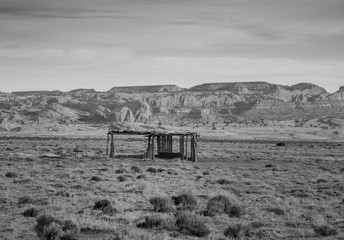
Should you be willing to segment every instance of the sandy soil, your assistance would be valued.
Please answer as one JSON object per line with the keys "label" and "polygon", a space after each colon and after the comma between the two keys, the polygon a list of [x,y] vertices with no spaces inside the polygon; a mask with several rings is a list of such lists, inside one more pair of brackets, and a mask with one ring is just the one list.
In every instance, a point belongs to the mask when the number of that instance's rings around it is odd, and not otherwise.
{"label": "sandy soil", "polygon": [[[285,147],[277,147],[274,140],[235,140],[204,136],[199,143],[199,162],[193,163],[176,159],[150,161],[126,157],[107,159],[104,156],[106,141],[96,134],[92,138],[83,136],[76,137],[60,136],[46,138],[38,137],[0,137],[0,144],[0,213],[0,239],[38,239],[34,229],[36,218],[25,217],[21,214],[28,208],[34,207],[42,214],[49,214],[62,220],[71,220],[78,226],[80,239],[198,239],[198,237],[161,228],[142,229],[136,226],[145,216],[155,214],[165,218],[173,218],[176,210],[166,213],[154,213],[149,199],[155,196],[176,196],[182,193],[189,193],[195,196],[198,204],[194,211],[211,232],[204,239],[225,239],[224,232],[227,227],[236,223],[252,224],[252,234],[246,239],[344,239],[344,143],[317,141],[287,141]],[[220,194],[235,196],[240,203],[243,213],[240,217],[231,217],[225,213],[211,217],[203,214],[210,198]],[[119,137],[116,141],[116,155],[141,154],[146,146],[142,138],[131,138]],[[109,216],[100,211],[92,210],[95,202],[103,199],[108,199],[118,211],[115,215]],[[316,234],[314,230],[319,225],[330,226],[338,231],[336,236],[322,237]],[[76,159],[72,150],[76,147],[83,149],[82,157]],[[46,153],[60,154],[62,158],[53,158],[41,157]],[[20,204],[20,197],[28,196],[32,202]],[[141,169],[141,173],[132,171],[133,165]],[[153,173],[146,170],[153,166],[158,172]],[[14,173],[18,176],[9,177],[8,172]],[[99,177],[98,181],[91,180],[94,176]]]}

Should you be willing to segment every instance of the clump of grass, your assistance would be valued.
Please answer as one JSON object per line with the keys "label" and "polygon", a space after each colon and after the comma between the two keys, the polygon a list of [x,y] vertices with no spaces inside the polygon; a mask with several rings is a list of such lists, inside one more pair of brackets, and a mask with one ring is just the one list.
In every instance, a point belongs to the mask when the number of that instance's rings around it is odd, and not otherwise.
{"label": "clump of grass", "polygon": [[37,217],[39,212],[36,208],[28,208],[30,209],[27,209],[21,214],[25,217]]}
{"label": "clump of grass", "polygon": [[222,185],[226,184],[230,184],[232,182],[230,180],[226,179],[220,179],[216,181],[218,184]]}
{"label": "clump of grass", "polygon": [[154,207],[154,211],[157,212],[168,212],[172,210],[172,202],[170,198],[168,197],[153,197],[149,199],[150,204]]}
{"label": "clump of grass", "polygon": [[203,223],[198,215],[192,213],[187,211],[182,211],[184,212],[178,212],[176,215],[176,227],[182,232],[192,236],[203,237],[207,236],[210,232],[209,228]]}
{"label": "clump of grass", "polygon": [[146,179],[146,175],[142,174],[139,175],[135,178],[138,179],[144,179],[145,180]]}
{"label": "clump of grass", "polygon": [[129,179],[130,178],[132,177],[129,175],[121,175],[117,177],[117,179],[119,182],[123,182]]}
{"label": "clump of grass", "polygon": [[180,206],[184,208],[192,209],[193,208],[197,206],[197,200],[195,196],[194,196],[190,193],[185,193],[175,197],[172,197],[172,199],[175,205]]}
{"label": "clump of grass", "polygon": [[156,215],[152,215],[150,216],[145,216],[145,217],[144,221],[137,224],[137,227],[142,228],[154,228],[161,227],[163,223],[163,219],[160,216]]}
{"label": "clump of grass", "polygon": [[224,234],[227,238],[228,237],[236,239],[243,239],[251,235],[252,228],[250,224],[238,223],[230,225],[225,231]]}
{"label": "clump of grass", "polygon": [[131,167],[132,172],[137,173],[142,173],[142,169],[136,166],[132,166],[134,167]]}
{"label": "clump of grass", "polygon": [[19,176],[15,173],[13,172],[7,172],[5,175],[5,177],[11,178],[15,178]]}
{"label": "clump of grass", "polygon": [[285,215],[285,211],[283,209],[279,208],[265,208],[266,211],[271,212],[277,215]]}
{"label": "clump of grass", "polygon": [[122,174],[128,172],[124,169],[120,168],[121,169],[118,169],[114,172],[117,174]]}
{"label": "clump of grass", "polygon": [[203,173],[201,174],[206,175],[210,175],[210,172],[208,171],[203,171]]}
{"label": "clump of grass", "polygon": [[153,167],[149,167],[146,171],[151,173],[155,173],[159,171],[157,169]]}
{"label": "clump of grass", "polygon": [[18,204],[21,205],[25,204],[29,204],[33,203],[34,200],[29,196],[22,196],[24,197],[20,197],[18,200]]}
{"label": "clump of grass", "polygon": [[178,175],[178,172],[176,170],[172,169],[168,169],[166,172],[168,173],[166,174],[173,175]]}
{"label": "clump of grass", "polygon": [[103,180],[98,176],[92,176],[90,180],[93,181],[95,181],[98,182]]}
{"label": "clump of grass", "polygon": [[313,229],[315,233],[319,236],[325,237],[330,236],[334,236],[338,234],[338,231],[334,228],[328,225],[322,224],[324,225],[317,226],[316,225]]}
{"label": "clump of grass", "polygon": [[238,203],[237,199],[236,198],[222,195],[217,195],[209,200],[207,204],[207,209],[205,214],[209,216],[214,216],[218,214],[226,213],[227,214],[231,217],[240,217],[242,214],[242,208]]}
{"label": "clump of grass", "polygon": [[61,226],[59,224],[55,222],[51,222],[48,226],[44,227],[43,232],[43,234],[41,238],[44,240],[59,240],[63,232]]}
{"label": "clump of grass", "polygon": [[119,212],[115,209],[112,205],[109,200],[105,199],[104,199],[96,202],[95,203],[92,209],[95,210],[99,210],[103,212],[105,214],[111,216]]}

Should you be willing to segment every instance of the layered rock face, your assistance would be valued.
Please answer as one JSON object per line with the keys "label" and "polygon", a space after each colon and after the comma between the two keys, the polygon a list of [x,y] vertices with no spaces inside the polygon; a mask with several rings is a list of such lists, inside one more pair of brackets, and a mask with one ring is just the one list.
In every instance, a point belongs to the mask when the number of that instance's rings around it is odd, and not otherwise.
{"label": "layered rock face", "polygon": [[139,122],[160,121],[180,123],[187,121],[201,122],[212,121],[223,121],[241,119],[251,119],[262,118],[279,120],[284,119],[292,119],[300,117],[344,117],[344,87],[331,94],[321,87],[307,83],[302,83],[291,86],[272,84],[265,82],[235,82],[233,83],[208,83],[185,89],[172,85],[145,86],[131,87],[115,87],[106,92],[98,92],[93,89],[77,89],[69,92],[53,91],[40,91],[0,93],[0,129],[8,131],[27,124],[40,124],[49,123],[70,124],[83,122],[88,123],[97,123],[106,124],[112,122]]}

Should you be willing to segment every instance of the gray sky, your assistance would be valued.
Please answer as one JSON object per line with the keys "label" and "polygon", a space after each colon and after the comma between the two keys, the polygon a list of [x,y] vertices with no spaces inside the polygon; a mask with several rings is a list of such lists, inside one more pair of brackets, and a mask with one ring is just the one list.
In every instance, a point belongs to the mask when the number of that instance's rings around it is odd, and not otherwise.
{"label": "gray sky", "polygon": [[344,85],[344,0],[96,0],[0,0],[0,67],[1,91],[30,90],[69,90],[77,88],[94,88],[103,92],[115,86],[140,85],[171,84],[187,87],[208,82],[261,81],[289,85],[301,82],[310,82],[321,86],[331,92],[338,90],[339,86]]}

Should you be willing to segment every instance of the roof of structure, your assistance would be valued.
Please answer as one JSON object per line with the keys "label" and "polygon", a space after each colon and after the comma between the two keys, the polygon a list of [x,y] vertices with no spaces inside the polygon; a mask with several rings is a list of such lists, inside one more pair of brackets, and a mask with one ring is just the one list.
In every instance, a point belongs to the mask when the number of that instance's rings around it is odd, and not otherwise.
{"label": "roof of structure", "polygon": [[108,129],[108,133],[114,134],[143,135],[192,135],[197,134],[196,132],[184,131],[180,130],[176,130],[172,128],[168,128],[164,126],[159,126],[151,124],[146,124],[126,123],[115,123],[110,125]]}

